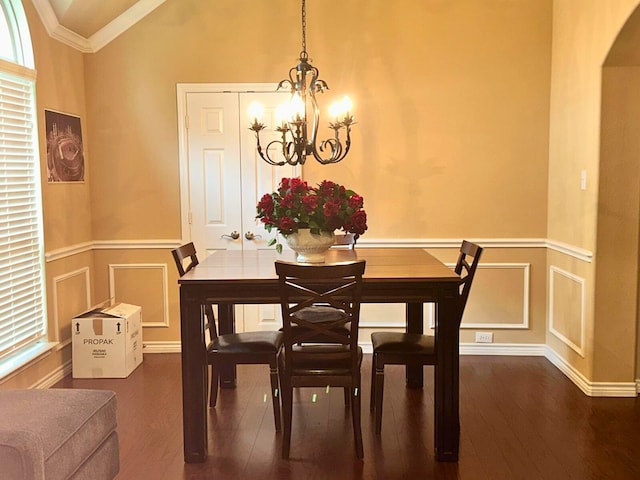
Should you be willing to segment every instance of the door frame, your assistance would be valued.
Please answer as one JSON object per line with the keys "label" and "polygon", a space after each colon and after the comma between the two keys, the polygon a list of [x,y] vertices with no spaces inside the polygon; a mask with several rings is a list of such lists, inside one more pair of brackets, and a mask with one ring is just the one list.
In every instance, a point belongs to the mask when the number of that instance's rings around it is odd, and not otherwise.
{"label": "door frame", "polygon": [[188,156],[187,121],[186,115],[187,111],[187,94],[192,93],[241,93],[264,92],[273,92],[277,90],[278,83],[176,83],[177,105],[178,135],[180,190],[181,244],[185,243],[186,239],[190,238],[189,207],[189,187]]}

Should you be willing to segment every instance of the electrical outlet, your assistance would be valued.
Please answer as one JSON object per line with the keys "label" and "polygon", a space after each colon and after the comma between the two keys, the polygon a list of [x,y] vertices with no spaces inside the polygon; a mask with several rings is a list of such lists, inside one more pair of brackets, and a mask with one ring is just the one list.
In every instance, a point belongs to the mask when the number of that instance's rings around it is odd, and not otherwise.
{"label": "electrical outlet", "polygon": [[493,341],[493,333],[489,332],[476,332],[475,335],[475,339],[476,343],[492,343]]}

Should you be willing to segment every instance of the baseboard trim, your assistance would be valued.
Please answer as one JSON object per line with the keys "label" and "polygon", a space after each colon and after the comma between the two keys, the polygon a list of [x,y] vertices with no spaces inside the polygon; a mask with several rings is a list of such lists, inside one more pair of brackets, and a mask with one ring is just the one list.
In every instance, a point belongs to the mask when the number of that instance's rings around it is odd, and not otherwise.
{"label": "baseboard trim", "polygon": [[460,343],[460,355],[481,355],[504,356],[545,356],[545,345],[541,344],[518,344],[496,343],[487,344],[465,343]]}
{"label": "baseboard trim", "polygon": [[66,377],[72,374],[72,362],[73,361],[69,360],[45,377],[41,379],[35,384],[29,387],[35,389],[47,389],[53,387],[56,383],[60,381]]}
{"label": "baseboard trim", "polygon": [[150,341],[148,342],[143,342],[143,354],[164,353],[181,353],[181,345],[180,341]]}
{"label": "baseboard trim", "polygon": [[[640,391],[640,378],[634,382],[591,382],[552,349],[544,344],[486,344],[460,343],[460,355],[522,356],[543,356],[571,380],[582,392],[591,397],[636,397]],[[143,352],[151,354],[156,353],[180,353],[181,345],[179,341],[165,341],[163,342],[145,342],[143,346]],[[364,342],[360,344],[364,353],[372,354],[372,346],[370,342]]]}
{"label": "baseboard trim", "polygon": [[545,346],[545,357],[563,373],[579,388],[588,396],[593,397],[638,397],[638,389],[637,382],[594,382],[590,381],[581,373],[572,366],[556,352],[551,347]]}
{"label": "baseboard trim", "polygon": [[[462,343],[460,346],[460,355],[467,355],[521,356],[545,356],[545,346],[536,344],[484,344]],[[165,341],[163,342],[143,342],[143,353],[181,353],[181,345],[179,341]],[[372,345],[370,341],[359,343],[364,353],[372,354]]]}

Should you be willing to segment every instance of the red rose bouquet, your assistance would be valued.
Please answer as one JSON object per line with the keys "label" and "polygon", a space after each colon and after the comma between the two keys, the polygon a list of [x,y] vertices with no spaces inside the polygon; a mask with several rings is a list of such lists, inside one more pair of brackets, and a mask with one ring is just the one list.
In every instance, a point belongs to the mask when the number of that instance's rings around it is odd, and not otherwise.
{"label": "red rose bouquet", "polygon": [[[345,232],[361,235],[367,230],[366,213],[363,207],[364,200],[361,196],[343,186],[328,180],[324,180],[316,187],[309,186],[307,182],[297,178],[283,178],[280,183],[276,192],[264,195],[258,203],[256,217],[265,225],[265,229],[270,233],[274,228],[285,237],[290,234],[297,232],[300,228],[309,228],[311,233],[332,232],[339,229]],[[269,245],[277,244],[276,249],[281,253],[282,247],[275,238],[270,241]]]}

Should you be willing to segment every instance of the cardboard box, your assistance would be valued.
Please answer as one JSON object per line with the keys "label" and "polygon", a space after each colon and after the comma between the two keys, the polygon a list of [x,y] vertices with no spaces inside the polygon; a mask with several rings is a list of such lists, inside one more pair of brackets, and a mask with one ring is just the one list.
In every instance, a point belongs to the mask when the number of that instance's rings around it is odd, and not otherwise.
{"label": "cardboard box", "polygon": [[123,303],[119,303],[112,306],[93,309],[74,318],[72,324],[72,362],[73,378],[125,378],[143,361],[142,342],[141,307]]}

